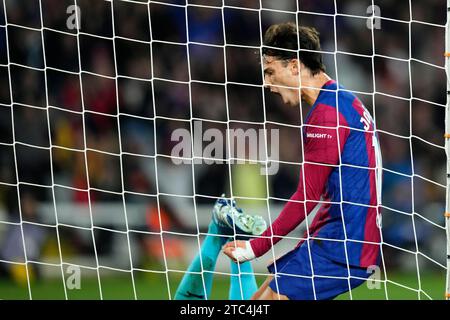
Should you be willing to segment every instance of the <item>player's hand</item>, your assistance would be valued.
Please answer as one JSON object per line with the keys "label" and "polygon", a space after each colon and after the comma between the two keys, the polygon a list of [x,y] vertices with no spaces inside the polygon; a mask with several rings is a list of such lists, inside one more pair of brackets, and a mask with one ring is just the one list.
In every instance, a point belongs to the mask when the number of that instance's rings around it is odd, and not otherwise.
{"label": "player's hand", "polygon": [[243,262],[251,260],[255,258],[255,256],[250,244],[249,241],[236,240],[236,241],[229,242],[223,246],[223,251],[225,255],[226,255],[235,262]]}
{"label": "player's hand", "polygon": [[239,240],[235,240],[237,241],[232,241],[225,244],[222,249],[223,249],[224,254],[228,256],[231,259],[236,262],[236,260],[233,254],[233,252],[237,247],[244,249],[246,248],[245,241]]}

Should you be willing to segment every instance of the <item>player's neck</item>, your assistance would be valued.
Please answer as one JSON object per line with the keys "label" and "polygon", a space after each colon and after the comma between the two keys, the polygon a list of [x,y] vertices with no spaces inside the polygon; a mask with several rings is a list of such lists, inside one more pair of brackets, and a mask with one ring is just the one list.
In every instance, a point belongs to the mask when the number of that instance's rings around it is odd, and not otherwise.
{"label": "player's neck", "polygon": [[324,85],[327,82],[332,79],[325,73],[321,72],[313,76],[314,75],[310,75],[302,78],[302,88],[301,90],[302,94],[302,98],[310,107],[314,104],[318,97],[321,89]]}

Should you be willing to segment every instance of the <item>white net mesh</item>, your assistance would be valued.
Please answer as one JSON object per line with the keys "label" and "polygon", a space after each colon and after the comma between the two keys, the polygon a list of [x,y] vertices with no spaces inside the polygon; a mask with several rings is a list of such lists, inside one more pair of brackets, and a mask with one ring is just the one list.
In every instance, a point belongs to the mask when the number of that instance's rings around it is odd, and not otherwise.
{"label": "white net mesh", "polygon": [[[442,299],[445,291],[446,256],[445,197],[446,190],[444,134],[446,78],[444,60],[446,10],[444,1],[291,1],[236,0],[197,1],[3,0],[0,12],[0,169],[0,299],[83,298],[173,299],[178,284],[190,261],[199,251],[211,217],[212,204],[223,193],[234,197],[246,211],[261,215],[271,224],[296,188],[303,156],[301,131],[308,109],[287,107],[264,87],[260,53],[263,33],[271,24],[289,21],[314,27],[320,32],[323,57],[329,76],[359,97],[375,120],[383,157],[381,209],[383,217],[382,262],[378,277],[341,297],[351,299]],[[252,265],[259,283],[268,275],[266,264],[296,246],[313,217],[309,216],[303,224]],[[212,297],[227,298],[230,273],[228,260],[221,254],[217,263]],[[237,129],[258,143],[237,154],[226,136]],[[176,152],[180,136],[190,134],[187,153]],[[211,152],[214,133],[224,138],[216,152]],[[275,169],[276,174],[262,175],[260,168]]]}

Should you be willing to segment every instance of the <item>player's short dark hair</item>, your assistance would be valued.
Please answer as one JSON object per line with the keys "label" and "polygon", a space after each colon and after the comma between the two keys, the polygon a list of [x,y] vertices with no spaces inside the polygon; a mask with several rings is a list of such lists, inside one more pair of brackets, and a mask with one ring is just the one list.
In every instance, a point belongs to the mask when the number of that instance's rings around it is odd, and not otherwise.
{"label": "player's short dark hair", "polygon": [[320,52],[314,52],[321,50],[319,33],[314,27],[298,26],[292,22],[287,22],[285,23],[275,24],[269,27],[265,33],[263,43],[262,54],[276,57],[280,59],[299,59],[306,67],[310,69],[313,75],[326,70],[322,60],[322,56]]}

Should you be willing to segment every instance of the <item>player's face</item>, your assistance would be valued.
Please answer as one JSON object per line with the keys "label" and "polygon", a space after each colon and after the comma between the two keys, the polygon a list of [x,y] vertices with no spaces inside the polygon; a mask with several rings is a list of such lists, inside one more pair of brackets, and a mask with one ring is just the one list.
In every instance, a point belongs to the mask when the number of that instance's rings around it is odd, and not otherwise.
{"label": "player's face", "polygon": [[297,60],[281,60],[271,56],[264,56],[263,62],[264,72],[264,83],[265,87],[270,88],[271,91],[280,95],[284,103],[293,106],[297,106],[299,103],[299,78]]}

